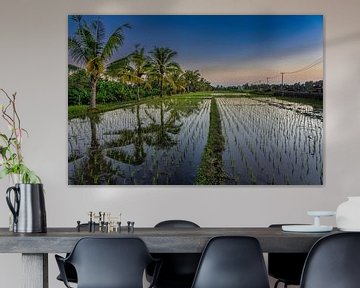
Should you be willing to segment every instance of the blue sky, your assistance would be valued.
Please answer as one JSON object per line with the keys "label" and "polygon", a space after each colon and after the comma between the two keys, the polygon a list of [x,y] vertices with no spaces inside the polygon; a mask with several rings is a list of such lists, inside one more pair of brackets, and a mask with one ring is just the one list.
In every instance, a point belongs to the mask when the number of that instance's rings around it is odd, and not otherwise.
{"label": "blue sky", "polygon": [[[98,16],[83,16],[89,22],[99,17],[105,25],[106,31],[109,35],[119,26],[126,23],[130,24],[132,28],[125,30],[125,40],[124,44],[113,58],[123,57],[133,51],[135,45],[139,44],[149,51],[155,47],[168,47],[179,52],[176,60],[185,69],[199,69],[201,74],[213,84],[234,85],[247,82],[266,81],[266,77],[275,77],[272,81],[277,84],[280,80],[279,73],[294,71],[306,66],[323,55],[323,17],[319,15],[126,15],[96,15]],[[289,75],[286,81],[291,82],[322,79],[323,75],[322,64],[302,73]],[[69,20],[69,34],[70,36],[76,31],[76,24]]]}

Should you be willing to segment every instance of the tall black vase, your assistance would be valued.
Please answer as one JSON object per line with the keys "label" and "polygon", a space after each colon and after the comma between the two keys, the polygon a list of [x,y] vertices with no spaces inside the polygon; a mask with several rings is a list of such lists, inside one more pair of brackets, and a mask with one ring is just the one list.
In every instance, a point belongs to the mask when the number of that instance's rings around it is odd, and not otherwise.
{"label": "tall black vase", "polygon": [[[41,184],[15,184],[15,186],[9,187],[6,192],[6,200],[10,210],[12,213],[14,218],[13,225],[13,231],[23,233],[43,233],[47,232],[46,215],[45,203],[43,185]],[[12,192],[14,194],[12,198],[11,196]]]}

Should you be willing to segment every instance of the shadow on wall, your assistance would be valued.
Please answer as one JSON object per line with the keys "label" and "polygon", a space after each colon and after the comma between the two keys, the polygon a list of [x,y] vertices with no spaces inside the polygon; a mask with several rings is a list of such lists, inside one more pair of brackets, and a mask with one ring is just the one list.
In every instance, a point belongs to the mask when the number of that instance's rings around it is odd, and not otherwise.
{"label": "shadow on wall", "polygon": [[345,35],[331,39],[330,38],[327,42],[326,40],[326,47],[330,46],[334,46],[342,44],[347,44],[351,42],[360,41],[360,32],[356,32],[351,34]]}

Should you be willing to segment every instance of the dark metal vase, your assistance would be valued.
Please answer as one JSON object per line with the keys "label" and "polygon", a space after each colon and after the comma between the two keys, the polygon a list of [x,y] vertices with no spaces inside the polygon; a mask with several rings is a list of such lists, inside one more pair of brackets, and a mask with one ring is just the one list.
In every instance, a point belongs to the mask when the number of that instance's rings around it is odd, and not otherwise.
{"label": "dark metal vase", "polygon": [[[8,188],[6,192],[6,200],[9,207],[12,213],[14,218],[13,225],[13,231],[23,233],[43,233],[47,232],[45,204],[44,193],[42,184],[15,184],[15,186]],[[11,196],[12,192],[14,194],[12,198]]]}

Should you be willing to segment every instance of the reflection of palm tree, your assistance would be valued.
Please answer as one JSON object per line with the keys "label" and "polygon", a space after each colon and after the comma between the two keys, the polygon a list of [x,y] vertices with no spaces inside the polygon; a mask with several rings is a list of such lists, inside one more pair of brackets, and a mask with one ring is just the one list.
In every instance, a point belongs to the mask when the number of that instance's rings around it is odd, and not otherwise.
{"label": "reflection of palm tree", "polygon": [[73,180],[74,184],[86,184],[90,185],[103,184],[114,184],[114,177],[120,174],[113,168],[111,164],[106,161],[103,154],[102,149],[97,138],[97,124],[100,120],[99,116],[96,114],[89,117],[90,122],[91,138],[90,146],[88,152],[87,157],[80,158],[75,165],[75,170]]}
{"label": "reflection of palm tree", "polygon": [[144,150],[144,146],[143,131],[140,115],[140,105],[137,105],[136,108],[136,114],[137,122],[136,135],[134,143],[135,147],[135,151],[134,158],[136,159],[136,163],[140,163],[136,165],[138,165],[144,162],[145,158],[146,158],[146,154]]}
{"label": "reflection of palm tree", "polygon": [[132,155],[128,153],[123,150],[111,149],[107,152],[107,156],[117,161],[120,161],[127,164],[135,165],[140,165],[144,162],[146,158],[146,154],[144,150],[144,135],[147,131],[142,126],[140,114],[140,105],[136,105],[136,116],[137,122],[135,130],[124,130],[116,132],[110,133],[113,135],[119,135],[120,138],[107,144],[107,148],[108,147],[114,148],[112,147],[118,148],[132,144],[134,144],[134,154]]}
{"label": "reflection of palm tree", "polygon": [[147,144],[155,147],[161,149],[165,149],[173,146],[177,144],[177,141],[173,139],[173,136],[179,134],[182,124],[176,124],[176,120],[179,118],[177,113],[170,113],[170,117],[165,118],[163,100],[160,104],[160,122],[161,123],[157,124],[155,118],[148,113],[147,114],[153,123],[149,125],[148,129],[152,132],[147,139]]}
{"label": "reflection of palm tree", "polygon": [[73,37],[69,37],[68,42],[68,48],[71,56],[76,63],[86,66],[86,70],[90,77],[91,87],[91,95],[90,108],[96,108],[96,86],[98,80],[105,70],[106,63],[112,56],[115,51],[123,44],[124,39],[123,28],[130,28],[127,24],[120,26],[112,33],[107,40],[104,25],[98,18],[89,24],[82,19],[82,16],[72,16],[71,19],[78,23],[78,28]]}
{"label": "reflection of palm tree", "polygon": [[[120,136],[119,138],[107,144],[106,147],[111,149],[113,149],[108,151],[107,156],[124,163],[135,165],[139,165],[145,160],[146,156],[143,145],[146,144],[150,146],[154,146],[161,149],[168,148],[177,144],[177,141],[173,139],[173,135],[179,134],[182,124],[176,124],[176,121],[180,121],[180,113],[171,108],[164,107],[164,103],[159,103],[161,104],[154,107],[159,107],[160,111],[160,123],[158,123],[156,117],[146,110],[145,111],[148,118],[152,123],[144,128],[141,123],[139,104],[136,107],[137,121],[137,125],[136,129],[125,129],[118,131],[114,131],[108,134]],[[126,153],[122,150],[117,150],[111,148],[118,148],[130,145],[134,144],[135,151],[133,156]],[[165,116],[166,112],[168,112],[169,116]]]}
{"label": "reflection of palm tree", "polygon": [[90,114],[89,118],[90,122],[91,135],[91,139],[90,150],[97,150],[99,147],[99,143],[97,139],[97,128],[96,126],[98,122],[99,124],[99,118],[98,114]]}
{"label": "reflection of palm tree", "polygon": [[161,98],[164,94],[164,85],[166,82],[170,82],[172,72],[180,69],[180,65],[172,60],[174,59],[178,52],[172,50],[168,48],[161,48],[155,47],[150,53],[151,55],[150,60],[152,65],[150,73],[158,80],[160,88]]}
{"label": "reflection of palm tree", "polygon": [[[121,167],[118,162],[135,166],[143,164],[148,156],[146,152],[146,145],[151,146],[157,149],[168,149],[176,145],[178,141],[175,136],[179,134],[182,127],[181,120],[200,110],[201,99],[179,99],[176,98],[157,101],[153,105],[148,104],[137,105],[131,108],[135,119],[136,126],[131,129],[126,129],[115,131],[109,131],[108,135],[114,135],[113,140],[106,143],[101,142],[97,136],[97,128],[102,119],[99,114],[93,114],[88,123],[91,133],[89,147],[85,155],[68,162],[75,167],[75,173],[69,177],[73,184],[114,184],[119,183],[119,178],[128,179],[128,175],[119,169]],[[142,112],[146,113],[148,125],[144,125]]]}
{"label": "reflection of palm tree", "polygon": [[[117,135],[120,137],[105,145],[109,148],[106,155],[115,160],[126,164],[139,165],[143,163],[147,156],[144,149],[144,144],[161,149],[165,149],[176,145],[177,143],[173,136],[179,133],[181,128],[182,124],[176,124],[176,121],[180,121],[181,116],[192,114],[189,110],[185,111],[174,109],[171,106],[166,107],[163,102],[154,106],[160,109],[160,123],[158,123],[156,117],[146,110],[144,111],[152,123],[144,128],[142,125],[140,114],[140,105],[136,105],[136,115],[137,123],[135,129],[126,129],[111,132],[111,135]],[[124,149],[120,148],[134,144],[134,151],[132,155]],[[198,107],[193,107],[190,111],[194,111]],[[169,116],[165,116],[167,112]]]}

